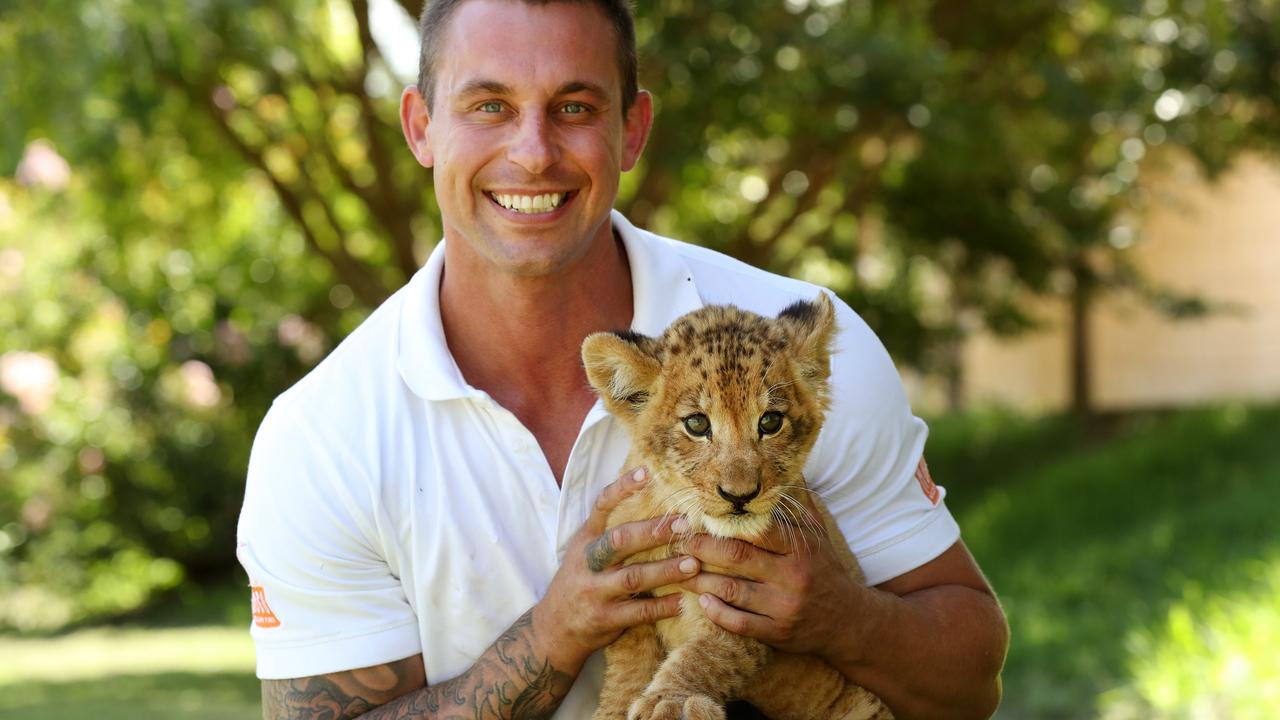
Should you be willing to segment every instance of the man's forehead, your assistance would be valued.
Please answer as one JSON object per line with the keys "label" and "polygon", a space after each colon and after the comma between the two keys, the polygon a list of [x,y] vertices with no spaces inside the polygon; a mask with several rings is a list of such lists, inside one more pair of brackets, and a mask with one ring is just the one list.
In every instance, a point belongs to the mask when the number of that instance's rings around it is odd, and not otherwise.
{"label": "man's forehead", "polygon": [[517,90],[532,83],[554,87],[557,92],[604,90],[610,96],[620,93],[620,79],[617,64],[617,39],[608,18],[594,3],[565,1],[533,4],[518,0],[469,0],[460,4],[449,21],[438,53],[437,82],[439,88],[452,96],[487,84],[493,90]]}

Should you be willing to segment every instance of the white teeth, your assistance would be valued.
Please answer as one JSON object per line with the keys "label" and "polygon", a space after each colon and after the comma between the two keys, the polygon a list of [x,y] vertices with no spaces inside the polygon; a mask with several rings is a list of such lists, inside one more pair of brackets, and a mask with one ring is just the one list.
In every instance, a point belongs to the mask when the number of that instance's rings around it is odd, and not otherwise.
{"label": "white teeth", "polygon": [[490,196],[505,208],[524,214],[532,214],[550,211],[558,207],[567,197],[567,193],[549,193],[537,195],[496,194]]}

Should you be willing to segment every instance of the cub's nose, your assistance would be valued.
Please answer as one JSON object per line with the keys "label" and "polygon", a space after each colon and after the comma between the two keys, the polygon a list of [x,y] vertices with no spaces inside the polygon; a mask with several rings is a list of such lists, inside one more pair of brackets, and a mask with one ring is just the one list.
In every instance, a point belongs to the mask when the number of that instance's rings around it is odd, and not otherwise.
{"label": "cub's nose", "polygon": [[756,484],[755,488],[746,494],[738,495],[726,491],[723,487],[717,486],[718,493],[721,497],[735,506],[735,508],[741,509],[746,504],[759,495],[760,491],[760,486]]}

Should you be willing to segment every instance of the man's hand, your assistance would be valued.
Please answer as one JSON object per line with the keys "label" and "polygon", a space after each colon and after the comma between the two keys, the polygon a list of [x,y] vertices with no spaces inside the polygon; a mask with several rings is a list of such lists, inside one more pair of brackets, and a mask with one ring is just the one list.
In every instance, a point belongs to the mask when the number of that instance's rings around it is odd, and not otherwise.
{"label": "man's hand", "polygon": [[[700,594],[700,604],[714,623],[732,632],[757,639],[785,652],[825,656],[834,638],[847,637],[859,616],[858,608],[870,591],[852,580],[824,534],[807,527],[774,527],[758,546],[745,541],[698,534],[689,537],[682,548],[705,564],[724,568],[729,574],[704,572],[680,584],[686,589]],[[811,505],[807,506],[811,518],[821,517]]]}
{"label": "man's hand", "polygon": [[626,628],[679,614],[680,593],[658,598],[634,596],[663,586],[677,584],[695,574],[700,566],[696,560],[687,556],[623,566],[622,562],[634,554],[667,544],[672,537],[671,518],[638,521],[607,528],[608,515],[626,498],[643,487],[649,481],[644,469],[637,469],[607,486],[596,502],[591,515],[572,539],[563,561],[542,600],[533,608],[534,626],[544,651],[556,667],[575,673],[591,653],[615,640]]}
{"label": "man's hand", "polygon": [[703,573],[682,583],[685,588],[698,593],[709,618],[724,629],[761,640],[783,651],[822,656],[848,678],[878,695],[898,717],[947,718],[990,717],[1000,700],[999,674],[1008,644],[1008,628],[992,590],[961,541],[918,568],[870,589],[855,583],[840,564],[827,538],[807,531],[804,537],[779,529],[761,541],[761,546],[703,535],[690,536],[683,548],[705,564],[724,568],[728,574]]}

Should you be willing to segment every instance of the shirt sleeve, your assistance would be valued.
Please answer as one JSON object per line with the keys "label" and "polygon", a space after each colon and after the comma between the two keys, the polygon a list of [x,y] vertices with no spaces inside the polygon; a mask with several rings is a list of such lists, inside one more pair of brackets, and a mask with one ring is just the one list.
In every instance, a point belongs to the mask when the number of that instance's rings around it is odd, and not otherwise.
{"label": "shirt sleeve", "polygon": [[303,415],[278,402],[271,408],[256,436],[249,465],[245,498],[238,524],[237,556],[249,576],[253,609],[251,632],[256,648],[258,678],[266,679],[295,678],[366,667],[409,657],[422,651],[416,618],[398,578],[392,573],[377,532],[377,511],[367,475],[343,450],[341,439],[329,437],[306,422]]}
{"label": "shirt sleeve", "polygon": [[932,484],[922,455],[928,433],[926,424],[912,414],[899,375],[880,341],[861,319],[841,301],[835,300],[839,329],[832,358],[832,398],[826,421],[806,466],[806,480],[828,506],[862,568],[868,585],[875,585],[900,576],[936,558],[959,539],[959,528],[943,502],[945,490]]}

